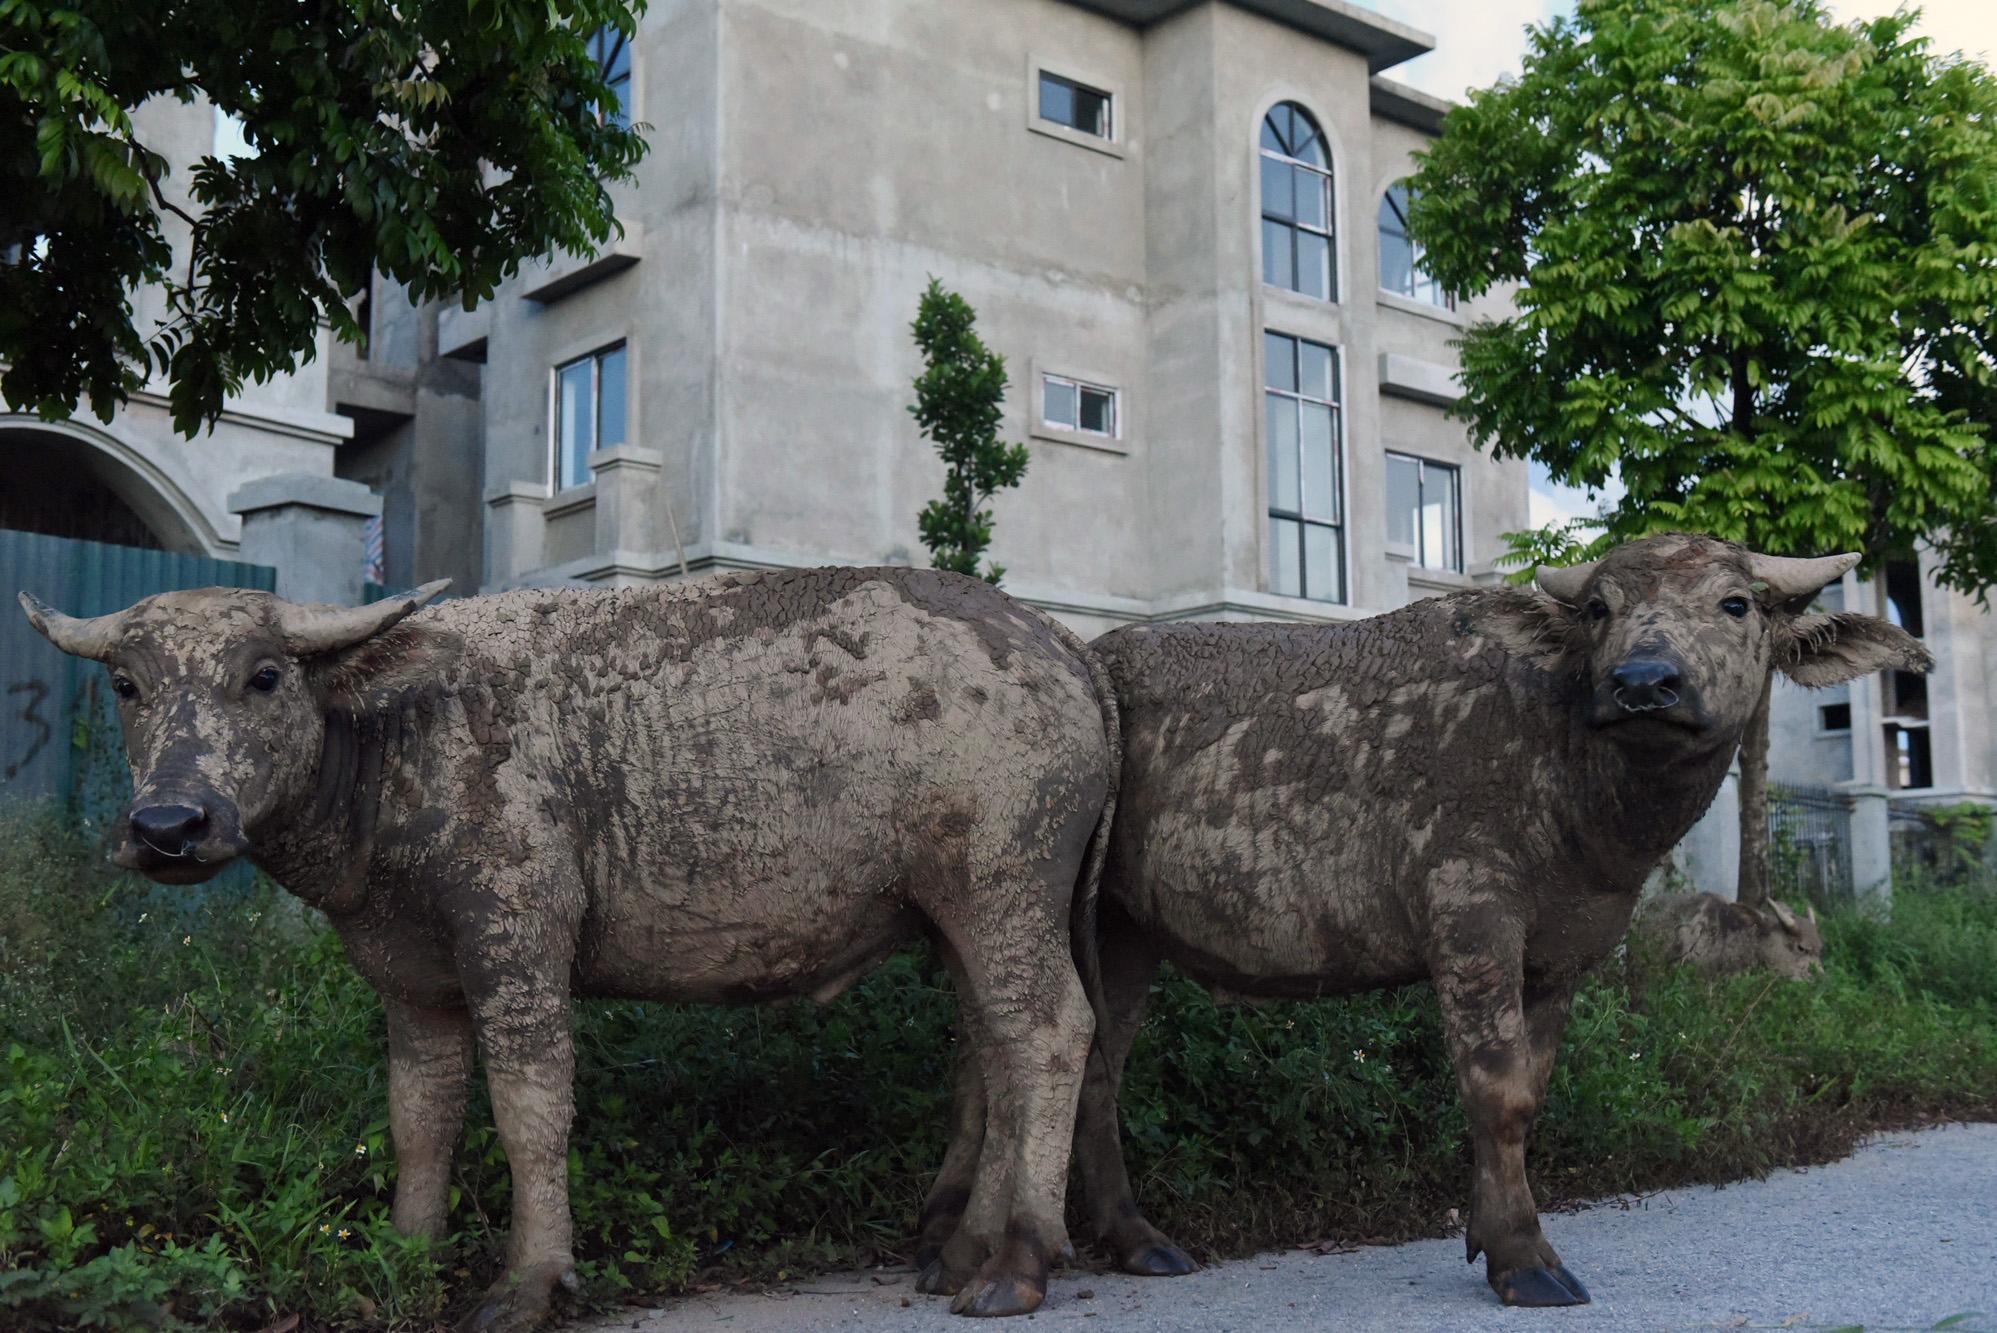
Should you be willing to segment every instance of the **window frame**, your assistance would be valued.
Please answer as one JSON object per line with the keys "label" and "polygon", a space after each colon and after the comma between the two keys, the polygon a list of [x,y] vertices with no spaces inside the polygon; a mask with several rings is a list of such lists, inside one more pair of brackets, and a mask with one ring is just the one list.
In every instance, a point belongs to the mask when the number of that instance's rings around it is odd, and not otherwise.
{"label": "window frame", "polygon": [[[1131,440],[1137,434],[1136,403],[1116,381],[1120,377],[1102,372],[1107,367],[1079,367],[1070,362],[1052,362],[1036,357],[1028,359],[1025,381],[1029,388],[1025,425],[1029,438],[1117,454],[1129,454]],[[1110,435],[1050,421],[1046,411],[1046,390],[1049,380],[1110,394],[1116,434]],[[1077,420],[1080,416],[1078,393]]]}
{"label": "window frame", "polygon": [[[1030,53],[1026,59],[1025,124],[1029,131],[1120,160],[1126,153],[1125,144],[1131,136],[1134,108],[1125,96],[1122,80],[1098,76],[1099,72],[1080,69],[1066,59],[1054,60]],[[1104,137],[1046,118],[1040,114],[1040,89],[1043,76],[1096,93],[1106,98],[1110,135]]]}
{"label": "window frame", "polygon": [[1379,236],[1383,238],[1389,232],[1384,216],[1391,209],[1399,225],[1397,234],[1406,245],[1410,254],[1409,271],[1412,277],[1426,282],[1440,299],[1436,300],[1413,291],[1405,291],[1387,285],[1385,267],[1387,251],[1383,241],[1378,247],[1380,264],[1379,289],[1382,293],[1410,303],[1453,314],[1457,311],[1457,298],[1422,269],[1424,251],[1407,231],[1406,208],[1393,202],[1395,191],[1400,190],[1406,198],[1412,199],[1412,190],[1405,188],[1411,177],[1402,177],[1389,183],[1380,195],[1380,205],[1376,213],[1376,226]]}
{"label": "window frame", "polygon": [[1465,535],[1464,470],[1461,466],[1390,448],[1383,451],[1388,466],[1396,459],[1417,464],[1417,510],[1421,507],[1427,469],[1434,468],[1450,474],[1452,481],[1453,501],[1455,564],[1429,564],[1423,559],[1424,537],[1422,525],[1417,521],[1414,530],[1414,567],[1434,573],[1466,574],[1468,565]]}
{"label": "window frame", "polygon": [[[1066,433],[1080,434],[1107,441],[1116,441],[1122,439],[1121,391],[1118,387],[1049,371],[1039,373],[1040,388],[1039,417],[1041,426]],[[1076,417],[1073,423],[1056,421],[1047,412],[1046,389],[1056,383],[1076,390]],[[1081,424],[1081,401],[1083,394],[1091,392],[1106,396],[1109,401],[1110,431],[1093,430]]]}
{"label": "window frame", "polygon": [[[1257,122],[1254,182],[1257,225],[1258,286],[1286,292],[1299,298],[1335,305],[1340,301],[1340,271],[1336,156],[1321,119],[1299,100],[1285,97],[1268,107]],[[1269,213],[1263,162],[1279,162],[1294,170],[1301,169],[1322,178],[1325,226],[1321,229],[1299,219]],[[1325,293],[1321,296],[1295,286],[1269,281],[1268,231],[1271,224],[1285,229],[1289,251],[1289,268],[1292,284],[1296,282],[1299,233],[1307,233],[1322,239],[1326,254]],[[1273,129],[1271,118],[1284,106],[1307,121],[1326,158],[1323,166],[1265,146],[1262,141],[1263,131]]]}
{"label": "window frame", "polygon": [[[1334,605],[1351,606],[1350,564],[1347,540],[1350,519],[1347,491],[1349,485],[1345,443],[1343,347],[1303,335],[1264,326],[1256,360],[1261,370],[1262,388],[1259,426],[1264,523],[1263,582],[1269,594]],[[1269,436],[1269,400],[1273,397],[1325,407],[1331,412],[1332,521],[1309,515],[1304,509],[1304,468],[1301,418],[1297,438],[1299,490],[1297,510],[1278,509],[1273,491],[1274,479],[1268,472],[1273,443]],[[1325,597],[1312,593],[1308,564],[1309,530],[1314,527],[1329,530],[1335,561],[1335,596]],[[1300,593],[1278,591],[1272,566],[1278,543],[1276,522],[1297,524],[1297,561]],[[1331,398],[1324,399],[1302,392],[1302,347],[1310,345],[1328,353]],[[1294,390],[1275,387],[1266,354],[1271,338],[1286,340],[1292,346],[1290,377],[1299,386]]]}
{"label": "window frame", "polygon": [[[602,442],[602,362],[612,352],[624,353],[624,438],[609,448],[629,443],[631,415],[631,361],[629,339],[618,338],[552,364],[549,380],[549,409],[548,490],[551,497],[579,491],[595,483],[588,465],[588,458],[605,447]],[[573,483],[565,482],[563,451],[561,386],[564,373],[584,363],[590,364],[591,440],[577,461],[584,478]]]}

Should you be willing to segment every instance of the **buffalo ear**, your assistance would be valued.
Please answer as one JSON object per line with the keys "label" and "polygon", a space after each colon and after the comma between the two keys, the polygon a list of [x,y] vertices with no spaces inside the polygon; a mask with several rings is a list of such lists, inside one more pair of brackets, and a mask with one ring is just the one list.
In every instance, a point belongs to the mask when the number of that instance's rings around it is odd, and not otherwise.
{"label": "buffalo ear", "polygon": [[1834,685],[1889,668],[1926,673],[1933,665],[1932,655],[1917,639],[1881,618],[1852,612],[1797,615],[1779,629],[1774,666],[1799,685],[1818,687]]}
{"label": "buffalo ear", "polygon": [[1542,593],[1503,589],[1481,606],[1462,628],[1495,641],[1511,656],[1545,670],[1557,670],[1568,658],[1576,623],[1570,611],[1558,601]]}
{"label": "buffalo ear", "polygon": [[441,682],[458,660],[464,646],[460,635],[422,620],[405,621],[346,648],[311,659],[305,663],[311,679],[329,704],[362,714],[385,709],[406,695]]}

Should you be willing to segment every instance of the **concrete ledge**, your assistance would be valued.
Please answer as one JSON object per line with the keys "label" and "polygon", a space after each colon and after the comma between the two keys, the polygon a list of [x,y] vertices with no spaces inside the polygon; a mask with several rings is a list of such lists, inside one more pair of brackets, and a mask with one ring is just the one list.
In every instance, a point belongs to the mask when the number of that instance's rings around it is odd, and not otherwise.
{"label": "concrete ledge", "polygon": [[1379,357],[1379,378],[1381,393],[1430,404],[1446,406],[1460,400],[1462,393],[1455,372],[1446,366],[1394,353],[1381,353]]}
{"label": "concrete ledge", "polygon": [[663,469],[664,455],[660,451],[629,445],[622,445],[591,452],[585,462],[592,474],[622,468],[656,471]]}
{"label": "concrete ledge", "polygon": [[1444,117],[1457,104],[1376,75],[1370,82],[1370,108],[1376,117],[1405,125],[1431,135],[1440,134]]}
{"label": "concrete ledge", "polygon": [[442,357],[482,363],[487,360],[487,349],[492,320],[492,303],[485,302],[468,311],[455,304],[443,305],[438,312],[438,354]]}
{"label": "concrete ledge", "polygon": [[515,481],[487,490],[483,496],[483,501],[489,508],[519,503],[527,503],[538,507],[545,504],[549,498],[546,486]]}
{"label": "concrete ledge", "polygon": [[[1376,72],[1433,50],[1436,40],[1424,32],[1339,0],[1232,0],[1235,6],[1366,55],[1369,71]],[[1080,6],[1142,26],[1170,17],[1190,7],[1187,0],[1073,0]]]}
{"label": "concrete ledge", "polygon": [[557,255],[523,269],[521,294],[524,299],[541,304],[552,303],[634,266],[642,257],[644,229],[641,224],[626,222],[622,237],[615,237],[593,257]]}
{"label": "concrete ledge", "polygon": [[231,494],[227,502],[228,511],[241,515],[266,510],[292,506],[366,518],[382,514],[382,498],[360,483],[328,476],[300,473],[286,473],[252,480]]}

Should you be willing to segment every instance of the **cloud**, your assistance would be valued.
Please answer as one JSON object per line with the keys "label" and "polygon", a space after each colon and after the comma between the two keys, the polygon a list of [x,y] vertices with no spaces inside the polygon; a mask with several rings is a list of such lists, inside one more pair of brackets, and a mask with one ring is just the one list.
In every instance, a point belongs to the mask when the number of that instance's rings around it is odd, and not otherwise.
{"label": "cloud", "polygon": [[[1572,14],[1572,0],[1355,0],[1361,5],[1430,34],[1437,40],[1436,50],[1385,72],[1387,77],[1440,97],[1461,101],[1467,89],[1489,85],[1504,75],[1518,72],[1524,55],[1526,25],[1545,23],[1557,14]],[[1926,0],[1917,30],[1932,39],[1937,53],[1961,52],[1988,63],[1997,57],[1997,4],[1991,0]],[[1879,17],[1901,8],[1899,0],[1826,0],[1833,15],[1840,22]]]}
{"label": "cloud", "polygon": [[1524,53],[1526,25],[1546,22],[1556,12],[1571,13],[1572,0],[1355,0],[1363,6],[1428,33],[1438,41],[1435,51],[1385,71],[1387,77],[1440,97],[1461,100],[1468,89],[1493,83],[1501,76],[1518,71]]}

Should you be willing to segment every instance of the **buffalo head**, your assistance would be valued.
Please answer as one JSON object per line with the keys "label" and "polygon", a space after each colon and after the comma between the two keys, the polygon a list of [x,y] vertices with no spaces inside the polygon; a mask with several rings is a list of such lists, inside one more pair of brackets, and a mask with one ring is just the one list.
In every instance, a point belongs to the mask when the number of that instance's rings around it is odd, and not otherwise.
{"label": "buffalo head", "polygon": [[381,698],[437,676],[457,647],[456,637],[399,624],[449,585],[446,580],[359,609],[297,604],[260,591],[215,588],[155,594],[120,612],[88,619],[69,618],[23,592],[19,599],[35,629],[64,651],[108,666],[134,783],[134,798],[119,820],[114,861],[166,884],[202,883],[251,847],[252,832],[274,815],[307,799],[316,781],[329,710],[363,711]]}
{"label": "buffalo head", "polygon": [[1887,668],[1926,671],[1933,661],[1921,643],[1881,618],[1849,612],[1812,613],[1812,598],[1859,561],[1854,554],[1799,560],[1758,554],[1726,541],[1685,534],[1666,534],[1629,543],[1590,564],[1538,570],[1537,582],[1545,597],[1519,609],[1527,625],[1500,626],[1500,635],[1548,665],[1575,672],[1584,684],[1588,724],[1616,742],[1650,749],[1695,748],[1735,744],[1758,705],[1763,684],[1773,669],[1806,686],[1828,686]]}

